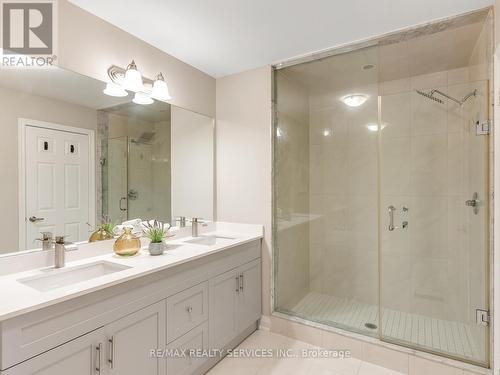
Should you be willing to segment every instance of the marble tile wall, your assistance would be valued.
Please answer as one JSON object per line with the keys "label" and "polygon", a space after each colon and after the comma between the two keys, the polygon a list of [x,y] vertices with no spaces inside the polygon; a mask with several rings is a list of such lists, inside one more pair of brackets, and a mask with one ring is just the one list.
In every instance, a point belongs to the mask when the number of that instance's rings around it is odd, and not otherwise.
{"label": "marble tile wall", "polygon": [[360,91],[369,95],[367,102],[360,107],[350,108],[338,100],[327,100],[321,95],[312,95],[310,99],[310,127],[309,131],[310,149],[310,212],[320,217],[310,223],[310,260],[311,290],[318,292],[375,304],[378,300],[377,209],[378,194],[377,181],[378,172],[377,147],[378,143],[377,132],[370,130],[370,125],[377,124],[378,119],[377,86],[363,88]]}
{"label": "marble tile wall", "polygon": [[297,82],[291,79],[282,73],[278,73],[277,82],[278,108],[278,123],[276,131],[274,174],[276,219],[275,224],[277,232],[276,239],[277,254],[276,293],[276,304],[281,309],[290,310],[309,290],[309,261],[310,257],[309,240],[309,226],[307,218],[309,214],[309,115],[307,91]]}

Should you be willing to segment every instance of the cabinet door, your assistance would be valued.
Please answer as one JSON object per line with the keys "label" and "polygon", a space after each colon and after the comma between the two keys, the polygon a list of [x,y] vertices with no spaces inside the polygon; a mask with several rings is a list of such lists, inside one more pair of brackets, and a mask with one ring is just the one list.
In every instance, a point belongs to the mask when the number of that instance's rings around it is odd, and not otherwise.
{"label": "cabinet door", "polygon": [[232,270],[216,277],[210,280],[209,289],[209,340],[211,349],[223,349],[238,333],[236,306],[237,306],[237,295],[239,292],[239,275],[236,270]]}
{"label": "cabinet door", "polygon": [[102,329],[98,329],[58,347],[44,353],[2,372],[1,375],[99,375],[104,374],[105,370],[103,347],[105,338]]}
{"label": "cabinet door", "polygon": [[205,322],[187,333],[171,343],[166,347],[174,353],[179,355],[172,358],[168,358],[167,363],[167,375],[186,375],[194,373],[204,362],[205,358],[201,356],[192,358],[191,351],[199,351],[201,352],[207,350],[208,340],[208,324]]}
{"label": "cabinet door", "polygon": [[238,325],[238,330],[241,331],[245,329],[258,320],[261,316],[261,267],[260,260],[256,260],[245,265],[239,268],[238,271],[240,275],[240,293],[238,293],[238,305],[237,309]]}
{"label": "cabinet door", "polygon": [[166,325],[165,302],[162,301],[124,317],[104,327],[107,339],[106,362],[109,374],[118,375],[164,375],[166,366],[164,359],[158,358],[151,356],[151,351],[157,349],[164,349],[166,344]]}

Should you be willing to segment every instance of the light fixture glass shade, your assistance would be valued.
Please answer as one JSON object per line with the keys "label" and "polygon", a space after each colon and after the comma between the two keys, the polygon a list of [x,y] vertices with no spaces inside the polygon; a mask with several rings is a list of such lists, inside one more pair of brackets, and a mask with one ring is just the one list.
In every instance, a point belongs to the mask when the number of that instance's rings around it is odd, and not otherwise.
{"label": "light fixture glass shade", "polygon": [[128,66],[124,76],[123,85],[124,89],[136,92],[144,91],[144,87],[141,73],[138,70],[136,65],[133,60]]}
{"label": "light fixture glass shade", "polygon": [[156,78],[156,79],[153,84],[152,92],[151,97],[158,100],[166,101],[171,99],[171,97],[169,93],[168,86],[164,79],[162,74],[160,72]]}
{"label": "light fixture glass shade", "polygon": [[148,105],[153,103],[154,101],[149,95],[143,92],[136,92],[132,101],[137,104],[144,105]]}
{"label": "light fixture glass shade", "polygon": [[[375,132],[379,130],[379,125],[376,123],[370,123],[366,125],[366,126],[369,131]],[[383,124],[380,125],[380,130],[382,130],[388,125],[383,123]]]}
{"label": "light fixture glass shade", "polygon": [[119,85],[112,82],[107,82],[106,87],[103,91],[104,94],[115,97],[124,97],[128,95],[128,92],[125,90]]}
{"label": "light fixture glass shade", "polygon": [[368,97],[367,95],[361,94],[350,94],[345,96],[340,99],[344,104],[350,107],[358,107],[362,105],[367,101]]}

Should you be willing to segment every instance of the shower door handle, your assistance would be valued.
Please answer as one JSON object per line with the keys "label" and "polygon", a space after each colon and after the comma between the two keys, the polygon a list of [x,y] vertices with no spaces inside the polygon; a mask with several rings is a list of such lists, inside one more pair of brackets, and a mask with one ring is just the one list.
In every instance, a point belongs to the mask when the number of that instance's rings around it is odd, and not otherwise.
{"label": "shower door handle", "polygon": [[120,197],[119,203],[119,207],[120,211],[127,211],[127,208],[122,206],[122,202],[125,202],[125,204],[127,203],[127,199],[126,197],[122,197],[121,199]]}
{"label": "shower door handle", "polygon": [[388,229],[389,231],[393,231],[397,228],[394,225],[394,211],[397,209],[393,206],[391,204],[388,208],[389,220],[389,224]]}

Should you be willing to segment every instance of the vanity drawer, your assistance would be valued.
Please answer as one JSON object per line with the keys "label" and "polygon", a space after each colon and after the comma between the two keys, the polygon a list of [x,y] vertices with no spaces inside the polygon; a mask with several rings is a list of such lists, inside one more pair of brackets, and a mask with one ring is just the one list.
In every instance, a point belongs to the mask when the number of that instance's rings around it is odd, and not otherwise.
{"label": "vanity drawer", "polygon": [[171,342],[194,328],[204,321],[208,319],[208,282],[204,282],[167,298],[167,342]]}
{"label": "vanity drawer", "polygon": [[166,348],[179,355],[167,360],[167,375],[183,375],[192,374],[207,360],[203,356],[193,357],[189,355],[190,351],[197,350],[201,351],[208,350],[208,322],[205,322],[187,333],[171,343]]}

